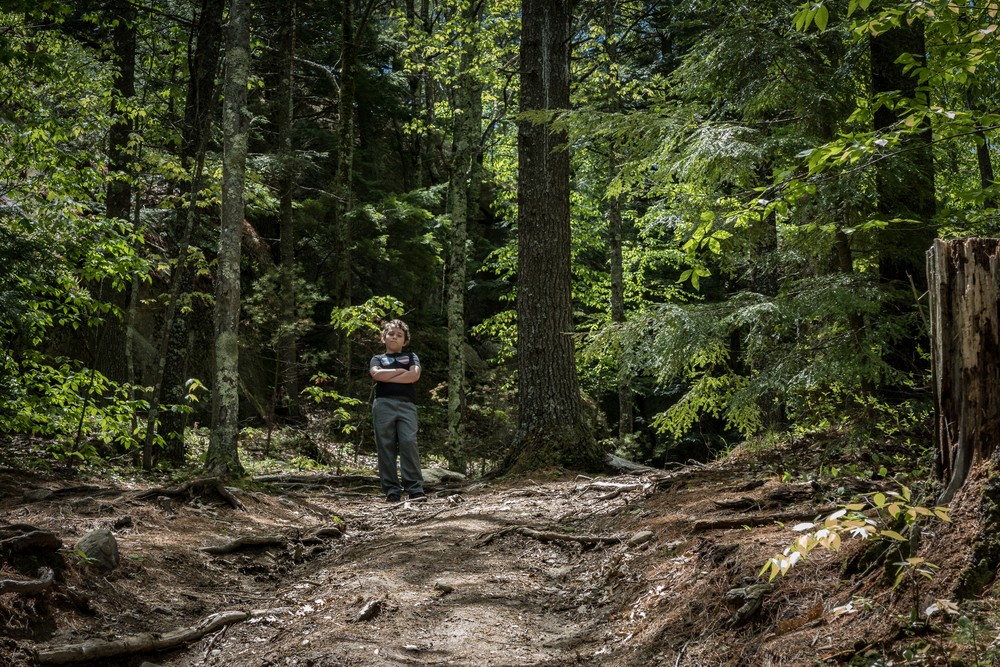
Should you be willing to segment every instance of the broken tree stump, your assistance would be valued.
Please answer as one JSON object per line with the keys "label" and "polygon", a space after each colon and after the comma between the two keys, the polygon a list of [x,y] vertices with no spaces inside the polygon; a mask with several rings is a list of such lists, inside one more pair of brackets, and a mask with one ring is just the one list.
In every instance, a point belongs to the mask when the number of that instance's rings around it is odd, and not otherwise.
{"label": "broken tree stump", "polygon": [[927,254],[933,382],[936,419],[937,468],[939,477],[945,487],[937,503],[947,504],[964,484],[973,465],[989,460],[997,446],[996,434],[1000,431],[1000,265],[1000,239],[968,238],[953,240],[936,239]]}

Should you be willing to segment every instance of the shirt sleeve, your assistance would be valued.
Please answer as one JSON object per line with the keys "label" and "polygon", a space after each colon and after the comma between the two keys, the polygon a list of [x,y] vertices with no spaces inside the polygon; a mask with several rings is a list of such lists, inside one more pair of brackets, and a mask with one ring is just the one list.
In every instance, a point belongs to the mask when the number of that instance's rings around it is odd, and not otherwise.
{"label": "shirt sleeve", "polygon": [[410,369],[414,366],[421,366],[421,363],[418,356],[414,353],[411,353],[411,358]]}

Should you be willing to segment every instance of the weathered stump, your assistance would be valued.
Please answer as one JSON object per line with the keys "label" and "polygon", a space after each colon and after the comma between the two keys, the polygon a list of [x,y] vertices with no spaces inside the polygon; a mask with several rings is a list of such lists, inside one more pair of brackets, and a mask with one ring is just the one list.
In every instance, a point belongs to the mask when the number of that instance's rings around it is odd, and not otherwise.
{"label": "weathered stump", "polygon": [[937,472],[945,488],[938,502],[948,503],[965,482],[973,465],[988,460],[996,449],[1000,430],[1000,239],[971,238],[947,241],[936,239],[927,255],[929,290],[931,342],[936,420]]}

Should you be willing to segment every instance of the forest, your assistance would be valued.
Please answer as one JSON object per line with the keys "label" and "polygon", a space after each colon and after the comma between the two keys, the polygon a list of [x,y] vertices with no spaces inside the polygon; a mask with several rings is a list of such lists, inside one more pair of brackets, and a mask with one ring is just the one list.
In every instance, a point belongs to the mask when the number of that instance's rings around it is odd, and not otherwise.
{"label": "forest", "polygon": [[[123,500],[175,517],[208,501],[239,514],[258,502],[260,530],[305,520],[287,515],[290,496],[338,523],[283,547],[305,566],[336,548],[327,541],[353,531],[417,530],[449,508],[481,502],[476,484],[498,484],[512,498],[547,497],[546,525],[474,525],[476,553],[515,541],[549,548],[550,571],[570,555],[595,559],[593,585],[572,609],[632,608],[608,653],[588,645],[600,632],[581,626],[575,653],[457,657],[457,665],[608,664],[991,664],[1000,656],[1000,613],[991,588],[1000,560],[1000,494],[993,459],[1000,423],[1000,207],[991,153],[998,128],[999,3],[940,0],[600,0],[7,0],[0,4],[0,460],[0,566],[0,609],[0,654],[16,665],[23,642],[70,641],[64,632],[35,626],[93,595],[89,557],[39,556],[36,534],[82,531],[55,521],[61,505],[24,504],[30,488],[94,500],[113,485]],[[423,463],[461,478],[462,494],[443,483],[438,514],[374,514],[350,491],[323,511],[307,490],[369,482],[373,452],[369,358],[382,351],[380,325],[397,317],[408,322],[424,373],[417,387]],[[639,585],[617,549],[644,549],[646,579],[695,552],[729,577],[716,600],[688,600],[683,630],[622,582]],[[806,588],[824,577],[840,581],[841,604],[824,606],[822,592],[791,612],[773,601],[787,580]],[[711,643],[690,633],[736,589],[746,604]],[[864,617],[820,649],[773,639]],[[406,605],[386,593],[368,596],[348,635]],[[213,654],[218,634],[199,661],[177,656],[164,664],[278,664],[278,659]],[[317,657],[282,664],[446,664],[409,653],[366,662]],[[227,575],[265,579],[257,551],[231,562]],[[31,657],[47,664],[95,659],[52,650]],[[218,599],[189,607],[177,620],[229,608]],[[205,536],[216,528],[178,522],[159,529]],[[455,599],[456,582],[439,578],[434,599]],[[874,632],[886,609],[903,620]],[[559,502],[590,498],[579,516]],[[715,536],[695,548],[691,532]]]}

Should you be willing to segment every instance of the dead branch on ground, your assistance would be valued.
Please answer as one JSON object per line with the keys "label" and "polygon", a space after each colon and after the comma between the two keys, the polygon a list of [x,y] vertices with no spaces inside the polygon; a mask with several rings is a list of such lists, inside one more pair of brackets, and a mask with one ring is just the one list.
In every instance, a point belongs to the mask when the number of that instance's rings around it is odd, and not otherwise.
{"label": "dead branch on ground", "polygon": [[596,497],[596,500],[602,501],[613,499],[628,491],[645,490],[648,486],[640,483],[624,484],[601,482],[594,482],[584,487],[583,492],[592,489],[609,490],[609,492]]}
{"label": "dead branch on ground", "polygon": [[271,609],[267,610],[242,611],[238,610],[219,612],[204,618],[197,625],[161,633],[151,632],[128,636],[117,640],[105,640],[95,639],[80,643],[60,645],[39,649],[37,653],[37,661],[41,664],[67,664],[120,656],[164,651],[195,641],[216,630],[250,618],[283,613],[285,609]]}

